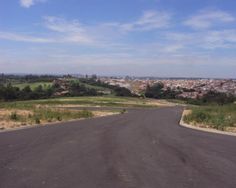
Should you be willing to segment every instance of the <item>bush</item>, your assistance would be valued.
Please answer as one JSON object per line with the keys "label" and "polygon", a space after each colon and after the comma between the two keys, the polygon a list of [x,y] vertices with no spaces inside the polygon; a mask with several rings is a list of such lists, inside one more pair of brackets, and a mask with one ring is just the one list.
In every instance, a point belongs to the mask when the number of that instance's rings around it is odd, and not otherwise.
{"label": "bush", "polygon": [[203,122],[207,122],[210,117],[209,114],[208,114],[204,112],[199,111],[193,114],[193,115],[197,122],[202,123]]}
{"label": "bush", "polygon": [[35,122],[36,124],[40,124],[41,122],[39,117],[35,117]]}
{"label": "bush", "polygon": [[85,110],[83,110],[79,112],[79,116],[82,118],[86,118],[93,117],[93,113],[91,111]]}
{"label": "bush", "polygon": [[213,128],[215,128],[219,130],[224,130],[225,129],[224,125],[226,122],[225,121],[225,117],[221,114],[216,118],[215,118],[212,120]]}
{"label": "bush", "polygon": [[118,87],[114,89],[115,95],[118,96],[129,97],[133,96],[133,95],[129,89],[122,87]]}
{"label": "bush", "polygon": [[160,82],[153,85],[154,86],[147,85],[146,91],[145,92],[145,96],[149,98],[164,99],[176,99],[177,95],[181,93],[178,91],[172,90],[172,89],[168,87],[169,88],[164,89],[164,84]]}
{"label": "bush", "polygon": [[14,113],[11,113],[9,118],[14,121],[18,121],[20,118],[20,117],[16,112],[12,112]]}
{"label": "bush", "polygon": [[121,114],[123,114],[127,112],[127,110],[126,109],[122,109],[121,112]]}
{"label": "bush", "polygon": [[188,123],[192,122],[201,123],[205,123],[209,121],[210,117],[211,116],[207,113],[199,110],[193,110],[191,114],[187,115],[184,116],[184,121]]}
{"label": "bush", "polygon": [[62,121],[62,117],[61,116],[57,116],[57,120],[60,121]]}
{"label": "bush", "polygon": [[45,122],[49,122],[66,120],[75,119],[86,118],[93,117],[93,113],[91,111],[85,110],[79,111],[75,111],[59,109],[40,108],[38,108],[36,109],[34,111],[35,116],[34,114],[33,120],[38,124],[42,121]]}
{"label": "bush", "polygon": [[203,103],[214,103],[220,105],[222,105],[232,103],[235,101],[235,97],[234,96],[230,94],[222,93],[214,91],[210,91],[201,98],[203,99],[201,99]]}
{"label": "bush", "polygon": [[70,83],[69,88],[69,92],[70,96],[96,96],[100,94],[93,88],[89,88],[84,85],[85,84],[80,84],[79,82],[76,82],[74,81]]}
{"label": "bush", "polygon": [[163,94],[163,90],[164,86],[163,83],[157,83],[152,86],[148,85],[147,84],[147,88],[145,92],[145,96],[149,98],[161,98]]}

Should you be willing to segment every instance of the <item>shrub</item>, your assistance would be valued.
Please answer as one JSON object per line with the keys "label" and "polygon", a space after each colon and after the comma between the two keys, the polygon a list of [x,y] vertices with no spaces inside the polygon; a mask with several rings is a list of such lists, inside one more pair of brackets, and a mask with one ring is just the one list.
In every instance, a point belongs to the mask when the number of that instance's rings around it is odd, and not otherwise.
{"label": "shrub", "polygon": [[118,87],[114,89],[115,95],[118,96],[129,97],[133,96],[130,90],[126,88],[122,87]]}
{"label": "shrub", "polygon": [[234,96],[229,94],[229,95],[227,94],[214,91],[209,91],[208,93],[204,95],[202,99],[203,103],[215,103],[219,105],[222,105],[232,103],[234,102],[235,98]]}
{"label": "shrub", "polygon": [[85,110],[83,110],[79,112],[80,115],[79,116],[83,118],[86,118],[93,117],[93,113],[91,111]]}
{"label": "shrub", "polygon": [[184,116],[184,121],[188,123],[190,122],[203,123],[208,122],[209,118],[210,120],[210,115],[206,112],[201,111],[197,110],[193,110],[191,114],[187,115]]}
{"label": "shrub", "polygon": [[210,115],[204,112],[199,111],[193,114],[193,116],[195,116],[196,121],[200,123],[205,122],[209,119],[210,116],[208,116]]}
{"label": "shrub", "polygon": [[216,117],[212,120],[213,128],[215,128],[219,130],[224,130],[225,129],[224,125],[226,122],[225,121],[225,117],[221,114],[217,117]]}
{"label": "shrub", "polygon": [[57,116],[57,120],[60,121],[62,121],[62,117],[61,116]]}
{"label": "shrub", "polygon": [[121,112],[121,114],[124,114],[127,110],[126,109],[122,109]]}
{"label": "shrub", "polygon": [[14,112],[10,114],[10,119],[14,121],[18,121],[20,119],[19,115],[15,112]]}
{"label": "shrub", "polygon": [[41,122],[39,117],[35,117],[35,122],[36,124],[40,124]]}

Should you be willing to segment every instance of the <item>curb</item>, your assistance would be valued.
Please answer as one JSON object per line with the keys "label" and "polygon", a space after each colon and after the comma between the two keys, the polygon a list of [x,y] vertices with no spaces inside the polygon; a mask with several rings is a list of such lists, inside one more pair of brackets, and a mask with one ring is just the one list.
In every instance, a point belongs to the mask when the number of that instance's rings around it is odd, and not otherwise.
{"label": "curb", "polygon": [[220,134],[225,135],[232,136],[236,136],[236,133],[229,132],[225,131],[220,131],[215,129],[207,128],[197,127],[193,125],[185,123],[183,120],[186,110],[184,110],[182,114],[181,119],[179,123],[179,125],[183,127],[192,129],[205,132],[212,133]]}

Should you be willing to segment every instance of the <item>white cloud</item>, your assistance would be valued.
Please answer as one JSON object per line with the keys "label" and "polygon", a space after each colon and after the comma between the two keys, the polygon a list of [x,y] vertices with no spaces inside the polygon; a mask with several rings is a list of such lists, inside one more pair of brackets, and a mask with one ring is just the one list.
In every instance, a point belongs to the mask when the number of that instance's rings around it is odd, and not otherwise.
{"label": "white cloud", "polygon": [[[39,43],[66,43],[85,44],[100,47],[112,46],[118,42],[119,43],[122,36],[120,32],[130,32],[135,30],[146,31],[154,29],[163,28],[168,26],[171,18],[170,14],[164,12],[150,11],[146,11],[139,19],[133,22],[127,23],[105,23],[90,25],[85,25],[81,24],[78,20],[67,20],[63,18],[58,17],[48,16],[43,17],[43,22],[42,26],[48,30],[47,32],[41,33],[36,36],[25,33],[20,33],[0,31],[0,39],[10,40],[15,41],[30,42]],[[22,5],[26,7],[32,6],[35,2],[44,1],[46,0],[21,0]]]}
{"label": "white cloud", "polygon": [[121,28],[125,31],[138,30],[150,30],[164,28],[168,27],[170,22],[171,16],[169,13],[165,12],[150,11],[146,11],[141,18],[134,22],[129,23],[125,24],[121,24]]}
{"label": "white cloud", "polygon": [[56,42],[56,40],[48,38],[44,38],[32,36],[27,35],[23,34],[12,33],[8,32],[0,32],[0,39],[15,41],[25,42],[40,43],[45,43]]}
{"label": "white cloud", "polygon": [[126,23],[119,23],[115,22],[113,23],[107,23],[105,24],[106,26],[115,27],[124,32],[128,32],[137,30],[140,31],[148,31],[156,29],[167,28],[170,24],[170,23],[172,16],[171,14],[167,12],[156,11],[148,10],[150,11],[145,11],[141,17],[135,21]]}
{"label": "white cloud", "polygon": [[210,31],[206,34],[204,38],[205,42],[205,47],[210,49],[223,48],[236,48],[236,30],[224,30],[220,31]]}
{"label": "white cloud", "polygon": [[85,31],[81,24],[77,20],[69,21],[66,20],[62,18],[54,17],[50,16],[46,16],[45,18],[44,16],[45,26],[49,29],[58,32],[66,33],[67,32],[76,33],[80,33]]}
{"label": "white cloud", "polygon": [[92,38],[90,37],[86,34],[86,30],[77,22],[79,21],[74,21],[70,22],[60,18],[54,17],[45,17],[43,26],[49,30],[46,35],[45,34],[40,36],[30,35],[25,33],[3,32],[0,31],[0,39],[15,41],[22,42],[43,43],[66,43],[87,44],[92,44]]}
{"label": "white cloud", "polygon": [[171,44],[164,46],[165,47],[160,49],[164,52],[170,53],[174,53],[184,48],[184,45],[182,44],[176,43],[178,44]]}
{"label": "white cloud", "polygon": [[62,42],[66,42],[83,43],[92,43],[93,41],[92,37],[87,34],[87,31],[85,27],[76,20],[70,21],[68,21],[62,18],[54,17],[44,17],[45,22],[44,25],[46,28],[57,33],[61,34],[60,37]]}
{"label": "white cloud", "polygon": [[186,47],[184,48],[187,49],[193,49],[193,52],[197,48],[204,50],[206,49],[210,50],[219,49],[223,49],[232,48],[230,49],[236,48],[236,30],[230,29],[232,30],[229,29],[225,30],[211,30],[189,33],[167,33],[165,34],[165,38],[171,43],[178,44]]}
{"label": "white cloud", "polygon": [[230,23],[231,22],[235,21],[235,18],[229,13],[224,11],[218,10],[203,10],[205,11],[201,11],[197,14],[191,17],[184,22],[184,24],[191,27],[195,29],[206,29],[218,24]]}
{"label": "white cloud", "polygon": [[47,0],[20,0],[20,5],[23,7],[28,8],[32,6],[37,3],[41,2],[45,2]]}
{"label": "white cloud", "polygon": [[[91,25],[91,24],[84,25],[79,20],[67,20],[63,18],[48,16],[43,18],[42,26],[48,31],[32,34],[8,32],[0,32],[0,39],[16,41],[40,43],[69,43],[81,45],[87,45],[91,47],[99,48],[105,51],[117,51],[121,52],[122,51],[137,52],[140,47],[139,45],[148,45],[143,49],[138,51],[146,54],[154,51],[160,53],[171,53],[193,51],[197,48],[199,50],[225,48],[236,48],[236,29],[206,30],[200,30],[189,32],[171,32],[165,29],[156,31],[160,37],[148,44],[140,43],[133,44],[126,41],[126,36],[122,35],[122,32],[143,31],[147,31],[165,28],[170,26],[171,14],[164,12],[150,11],[146,11],[140,18],[133,22],[125,23],[120,23],[116,22],[112,23],[100,23]],[[213,18],[212,14],[207,14],[206,18]],[[231,20],[226,17],[220,20],[230,21]],[[153,43],[158,45],[152,47]]]}

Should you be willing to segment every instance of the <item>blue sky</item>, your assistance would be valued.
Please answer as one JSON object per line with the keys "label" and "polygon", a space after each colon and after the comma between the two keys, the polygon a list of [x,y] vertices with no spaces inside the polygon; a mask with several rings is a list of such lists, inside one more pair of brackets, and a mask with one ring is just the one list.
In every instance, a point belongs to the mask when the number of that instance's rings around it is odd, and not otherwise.
{"label": "blue sky", "polygon": [[160,76],[165,77],[220,77],[225,78],[236,77],[236,14],[235,10],[236,0],[10,0],[0,0],[0,72],[9,73],[74,73],[108,75]]}

